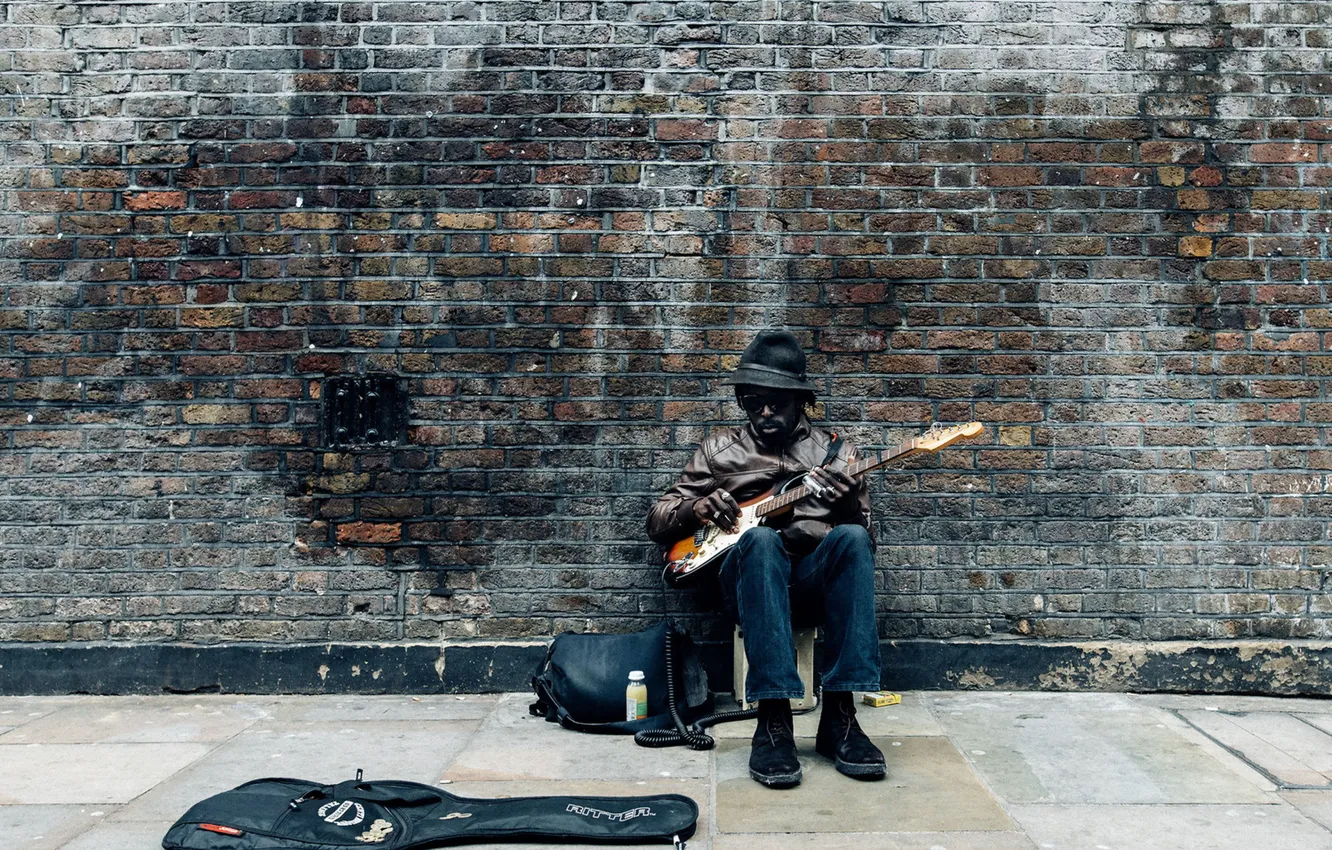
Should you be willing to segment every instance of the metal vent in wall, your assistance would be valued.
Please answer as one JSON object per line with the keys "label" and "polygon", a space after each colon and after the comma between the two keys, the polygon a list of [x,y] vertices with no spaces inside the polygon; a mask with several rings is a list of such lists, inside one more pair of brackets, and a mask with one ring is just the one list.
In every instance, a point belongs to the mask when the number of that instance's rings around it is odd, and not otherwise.
{"label": "metal vent in wall", "polygon": [[327,379],[324,385],[322,426],[325,447],[334,448],[374,447],[395,445],[403,439],[407,420],[407,400],[405,391],[396,376],[387,374],[368,374],[363,376],[340,376]]}

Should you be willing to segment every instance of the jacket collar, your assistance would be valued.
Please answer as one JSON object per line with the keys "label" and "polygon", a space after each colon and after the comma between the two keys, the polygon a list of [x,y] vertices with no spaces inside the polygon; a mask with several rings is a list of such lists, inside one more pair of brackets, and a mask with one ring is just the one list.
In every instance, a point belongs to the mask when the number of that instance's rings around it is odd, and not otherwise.
{"label": "jacket collar", "polygon": [[769,447],[762,441],[754,430],[751,422],[746,422],[744,429],[750,439],[761,448],[770,449],[779,449],[799,443],[809,436],[811,427],[807,417],[802,413],[800,419],[784,445]]}

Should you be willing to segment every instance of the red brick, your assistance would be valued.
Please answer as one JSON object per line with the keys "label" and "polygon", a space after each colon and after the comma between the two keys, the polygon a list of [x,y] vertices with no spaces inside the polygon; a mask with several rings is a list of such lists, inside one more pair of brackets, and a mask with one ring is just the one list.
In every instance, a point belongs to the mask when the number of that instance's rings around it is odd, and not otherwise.
{"label": "red brick", "polygon": [[1178,255],[1182,257],[1207,257],[1211,255],[1212,247],[1212,240],[1206,237],[1196,236],[1188,236],[1179,238],[1178,247]]}
{"label": "red brick", "polygon": [[1265,277],[1263,264],[1259,262],[1231,260],[1215,260],[1203,265],[1203,272],[1206,277],[1213,280],[1232,281],[1263,280]]}
{"label": "red brick", "polygon": [[1096,161],[1095,147],[1091,144],[1067,142],[1052,142],[1046,143],[1034,142],[1027,145],[1028,159],[1032,161],[1060,163],[1087,163]]}
{"label": "red brick", "polygon": [[246,367],[246,358],[234,355],[186,355],[180,357],[178,364],[182,374],[189,375],[240,375]]}
{"label": "red brick", "polygon": [[281,142],[265,142],[263,143],[242,143],[231,147],[228,156],[229,162],[238,163],[285,162],[290,160],[297,152],[296,144]]}
{"label": "red brick", "polygon": [[359,82],[357,76],[352,74],[295,74],[294,79],[296,91],[312,91],[357,92],[359,87]]}
{"label": "red brick", "polygon": [[820,351],[837,353],[844,352],[859,352],[882,351],[887,348],[886,333],[880,330],[826,329],[818,334],[818,347]]}
{"label": "red brick", "polygon": [[1319,121],[1311,121],[1303,124],[1303,134],[1306,139],[1317,141],[1332,141],[1332,121],[1323,120]]}
{"label": "red brick", "polygon": [[1040,261],[1015,259],[984,260],[985,274],[990,277],[1003,278],[1030,278],[1036,276],[1044,266]]}
{"label": "red brick", "polygon": [[1305,192],[1283,189],[1281,190],[1256,190],[1252,193],[1251,208],[1258,210],[1294,209],[1315,209],[1319,208],[1321,192]]}
{"label": "red brick", "polygon": [[228,207],[232,209],[253,209],[276,208],[288,206],[283,192],[275,191],[237,191],[229,194],[227,200]]}
{"label": "red brick", "polygon": [[987,166],[979,169],[979,184],[993,186],[1040,186],[1043,182],[1042,168],[1030,166]]}
{"label": "red brick", "polygon": [[340,544],[348,545],[365,544],[386,544],[399,542],[402,537],[402,530],[401,523],[383,523],[355,522],[337,525],[337,539]]}
{"label": "red brick", "polygon": [[1091,185],[1119,187],[1146,186],[1150,181],[1151,169],[1146,167],[1135,168],[1131,167],[1098,166],[1085,169],[1084,184]]}
{"label": "red brick", "polygon": [[231,327],[240,327],[243,322],[243,307],[208,307],[206,308],[186,308],[181,311],[180,325],[187,327],[210,328]]}
{"label": "red brick", "polygon": [[657,119],[655,126],[655,138],[664,141],[699,141],[717,139],[719,128],[717,122],[697,119]]}
{"label": "red brick", "polygon": [[1198,215],[1193,224],[1193,229],[1198,232],[1222,232],[1226,230],[1230,227],[1230,215],[1225,213],[1217,213],[1215,214],[1202,214]]}
{"label": "red brick", "polygon": [[242,272],[240,260],[207,260],[205,261],[184,261],[179,263],[176,268],[175,278],[184,281],[191,281],[203,278],[239,278]]}
{"label": "red brick", "polygon": [[1184,163],[1198,163],[1204,160],[1205,150],[1202,142],[1188,141],[1149,141],[1142,143],[1139,147],[1139,158],[1141,162],[1154,164],[1163,163],[1173,164]]}
{"label": "red brick", "polygon": [[535,177],[538,184],[590,184],[596,180],[596,170],[592,167],[577,165],[562,165],[537,169]]}
{"label": "red brick", "polygon": [[195,425],[204,424],[214,425],[223,424],[248,424],[251,420],[251,409],[249,405],[239,404],[194,404],[185,406],[181,412],[182,422]]}
{"label": "red brick", "polygon": [[157,305],[162,304],[179,304],[185,302],[185,288],[178,285],[163,284],[159,285],[125,286],[120,287],[120,296],[123,303],[128,304]]}
{"label": "red brick", "polygon": [[1269,143],[1252,145],[1249,150],[1249,161],[1261,163],[1280,163],[1313,162],[1318,161],[1318,146],[1312,144],[1284,143]]}
{"label": "red brick", "polygon": [[298,399],[302,397],[304,384],[301,380],[291,379],[258,379],[254,380],[239,380],[235,382],[235,398],[287,398]]}
{"label": "red brick", "polygon": [[764,122],[760,130],[762,136],[786,139],[821,139],[827,137],[827,120],[820,119],[782,118],[772,121]]}
{"label": "red brick", "polygon": [[47,191],[18,191],[19,209],[31,212],[50,212],[71,211],[78,208],[78,198],[77,193],[71,192]]}
{"label": "red brick", "polygon": [[926,343],[929,348],[937,348],[989,349],[993,347],[994,341],[994,335],[992,331],[970,330],[943,330],[926,332]]}
{"label": "red brick", "polygon": [[129,180],[125,172],[111,169],[96,169],[84,170],[66,169],[61,172],[60,179],[61,185],[72,188],[94,188],[111,189],[123,187],[129,184]]}
{"label": "red brick", "polygon": [[72,259],[75,252],[75,241],[71,239],[29,239],[15,243],[12,249],[17,256],[33,259]]}
{"label": "red brick", "polygon": [[303,334],[299,331],[263,331],[259,332],[236,332],[235,351],[296,351],[304,348],[303,341]]}
{"label": "red brick", "polygon": [[1211,204],[1209,192],[1204,189],[1181,189],[1176,192],[1176,203],[1180,209],[1189,210],[1204,210],[1210,208]]}
{"label": "red brick", "polygon": [[[295,358],[295,371],[299,373],[315,373],[338,374],[348,370],[347,359],[342,355],[326,353],[314,353],[312,354],[303,354]],[[315,391],[312,386],[312,398]]]}
{"label": "red brick", "polygon": [[203,304],[216,304],[228,300],[231,287],[227,284],[199,284],[194,287],[194,303]]}

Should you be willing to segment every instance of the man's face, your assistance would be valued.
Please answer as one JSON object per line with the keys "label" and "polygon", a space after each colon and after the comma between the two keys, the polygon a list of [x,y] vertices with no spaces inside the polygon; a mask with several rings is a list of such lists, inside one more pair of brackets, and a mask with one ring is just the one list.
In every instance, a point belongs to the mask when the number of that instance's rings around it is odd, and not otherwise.
{"label": "man's face", "polygon": [[747,415],[755,433],[764,444],[779,445],[786,441],[799,423],[802,409],[799,394],[792,391],[740,384],[737,388],[737,399]]}

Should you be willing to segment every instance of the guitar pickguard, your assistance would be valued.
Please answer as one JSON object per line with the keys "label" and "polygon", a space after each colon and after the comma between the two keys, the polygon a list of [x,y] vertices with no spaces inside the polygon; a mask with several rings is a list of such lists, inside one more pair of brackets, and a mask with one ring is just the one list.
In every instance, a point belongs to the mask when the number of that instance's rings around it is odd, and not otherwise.
{"label": "guitar pickguard", "polygon": [[764,520],[750,507],[743,507],[737,521],[738,531],[728,532],[710,523],[699,528],[692,537],[687,539],[668,552],[667,575],[674,584],[694,576],[719,560],[740,538],[746,531],[761,524]]}

